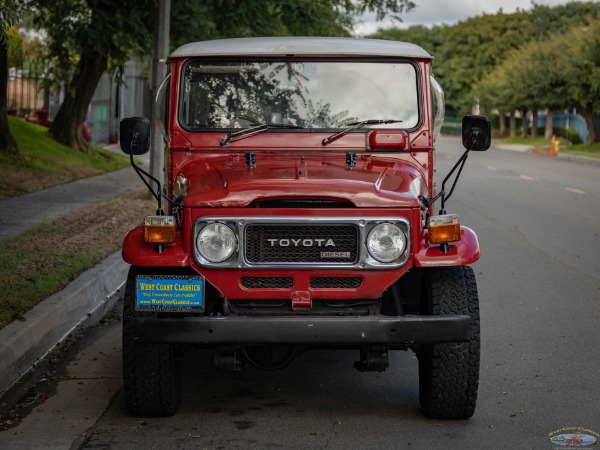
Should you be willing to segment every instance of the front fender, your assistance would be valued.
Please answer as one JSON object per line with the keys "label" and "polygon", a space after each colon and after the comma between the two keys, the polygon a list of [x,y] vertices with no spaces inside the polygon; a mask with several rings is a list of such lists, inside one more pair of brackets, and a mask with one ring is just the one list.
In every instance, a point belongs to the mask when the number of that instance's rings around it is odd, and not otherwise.
{"label": "front fender", "polygon": [[474,231],[467,227],[461,226],[461,240],[453,243],[449,244],[449,252],[445,253],[441,251],[439,245],[430,244],[428,240],[428,232],[424,234],[419,251],[414,253],[414,263],[415,267],[430,267],[461,266],[468,265],[478,260],[480,256],[480,249],[478,239]]}
{"label": "front fender", "polygon": [[176,238],[176,242],[170,245],[166,245],[163,253],[156,253],[154,244],[146,244],[144,241],[144,231],[142,226],[138,226],[128,232],[123,242],[122,257],[124,261],[132,265],[146,267],[153,266],[176,267],[190,266],[190,254],[183,250],[181,233],[177,231]]}

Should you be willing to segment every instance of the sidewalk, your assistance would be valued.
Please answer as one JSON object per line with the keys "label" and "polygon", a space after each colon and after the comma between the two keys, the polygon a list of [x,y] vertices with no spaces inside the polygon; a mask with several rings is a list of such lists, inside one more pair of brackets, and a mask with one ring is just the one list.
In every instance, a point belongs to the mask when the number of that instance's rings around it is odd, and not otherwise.
{"label": "sidewalk", "polygon": [[[80,275],[62,291],[48,298],[26,313],[23,321],[15,321],[0,330],[0,395],[6,391],[26,373],[58,343],[84,321],[99,319],[112,306],[111,297],[124,283],[129,266],[121,259],[121,252],[117,251],[95,267]],[[23,196],[0,201],[0,209],[5,212],[0,219],[0,241],[18,235],[35,226],[52,221],[60,217],[122,194],[143,184],[131,167],[60,185]],[[119,151],[116,145],[108,145],[108,150]]]}
{"label": "sidewalk", "polygon": [[[38,225],[50,222],[60,217],[87,207],[102,201],[119,195],[141,185],[141,181],[130,166],[124,169],[78,180],[73,182],[59,185],[29,194],[0,201],[0,210],[4,212],[0,217],[0,241],[20,234]],[[115,145],[105,146],[108,150],[117,151]]]}

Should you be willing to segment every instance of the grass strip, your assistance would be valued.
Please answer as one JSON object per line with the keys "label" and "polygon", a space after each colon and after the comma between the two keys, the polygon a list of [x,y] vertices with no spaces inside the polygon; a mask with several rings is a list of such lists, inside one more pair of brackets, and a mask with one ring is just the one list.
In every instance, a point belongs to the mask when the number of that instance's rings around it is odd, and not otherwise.
{"label": "grass strip", "polygon": [[91,155],[58,143],[48,136],[48,129],[42,126],[30,123],[20,118],[9,117],[9,128],[19,147],[20,156],[14,156],[0,153],[0,199],[8,198],[22,195],[52,186],[126,167],[130,161],[124,156],[93,145],[96,155]]}
{"label": "grass strip", "polygon": [[140,223],[145,215],[152,214],[154,204],[148,197],[147,190],[140,187],[130,192],[87,208],[56,220],[48,224],[41,225],[19,236],[0,242],[0,329],[15,319],[22,319],[25,313],[47,297],[59,291],[84,271],[94,266],[121,247],[126,232]]}

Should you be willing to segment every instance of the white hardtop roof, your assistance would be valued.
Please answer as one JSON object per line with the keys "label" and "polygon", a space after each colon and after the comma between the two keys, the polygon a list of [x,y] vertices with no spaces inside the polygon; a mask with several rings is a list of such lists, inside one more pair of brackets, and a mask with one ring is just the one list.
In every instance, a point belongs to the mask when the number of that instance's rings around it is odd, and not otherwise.
{"label": "white hardtop roof", "polygon": [[400,57],[432,59],[431,55],[417,45],[395,41],[354,38],[308,37],[260,37],[258,38],[238,38],[196,42],[181,46],[171,54],[170,58],[193,57],[237,56],[241,57],[264,56],[276,57],[281,56],[306,56],[323,57],[356,56],[379,57]]}

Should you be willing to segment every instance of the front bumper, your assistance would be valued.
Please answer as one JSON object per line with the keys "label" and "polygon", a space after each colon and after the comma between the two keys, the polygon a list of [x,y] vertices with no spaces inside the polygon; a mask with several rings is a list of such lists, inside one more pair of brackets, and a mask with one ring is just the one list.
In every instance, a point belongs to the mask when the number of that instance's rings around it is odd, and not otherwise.
{"label": "front bumper", "polygon": [[409,347],[418,344],[429,344],[468,341],[470,337],[470,329],[471,317],[463,315],[416,316],[394,316],[325,317],[259,317],[235,316],[168,318],[138,317],[134,319],[135,333],[139,341],[151,343],[170,343],[175,344],[188,343],[208,345],[233,344],[302,344],[318,346],[376,344],[400,345]]}

